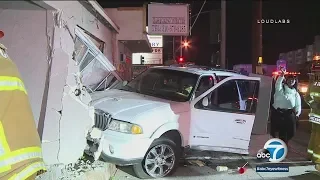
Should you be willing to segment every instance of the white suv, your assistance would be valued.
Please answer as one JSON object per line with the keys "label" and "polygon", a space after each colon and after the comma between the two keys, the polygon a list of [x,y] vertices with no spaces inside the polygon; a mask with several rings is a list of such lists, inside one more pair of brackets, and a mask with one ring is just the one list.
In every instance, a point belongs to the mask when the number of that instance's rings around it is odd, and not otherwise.
{"label": "white suv", "polygon": [[242,154],[248,154],[249,143],[256,112],[260,85],[260,78],[241,75],[230,71],[207,69],[200,67],[152,67],[128,83],[122,84],[106,91],[94,93],[91,105],[95,108],[95,126],[103,130],[102,153],[102,157],[107,161],[119,165],[132,165],[136,175],[140,178],[159,178],[172,174],[177,167],[183,148],[187,146],[194,149],[230,152]]}

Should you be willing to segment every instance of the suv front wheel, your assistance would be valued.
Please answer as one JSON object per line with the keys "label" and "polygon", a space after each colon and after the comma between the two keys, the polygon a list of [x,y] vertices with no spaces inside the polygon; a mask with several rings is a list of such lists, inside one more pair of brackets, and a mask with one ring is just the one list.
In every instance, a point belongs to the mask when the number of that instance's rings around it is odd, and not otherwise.
{"label": "suv front wheel", "polygon": [[155,140],[151,145],[146,154],[141,164],[137,164],[133,166],[133,169],[138,178],[144,179],[151,178],[160,178],[174,173],[178,166],[181,153],[181,148],[176,145],[176,143],[169,139],[165,137],[159,137],[161,138]]}

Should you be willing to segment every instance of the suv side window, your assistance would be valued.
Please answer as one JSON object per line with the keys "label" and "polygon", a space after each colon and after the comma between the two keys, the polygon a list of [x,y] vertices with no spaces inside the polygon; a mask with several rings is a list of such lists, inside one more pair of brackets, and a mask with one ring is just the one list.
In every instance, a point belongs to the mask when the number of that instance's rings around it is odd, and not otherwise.
{"label": "suv side window", "polygon": [[[239,113],[255,113],[257,103],[257,99],[259,90],[259,81],[237,80],[231,80],[224,83],[210,93],[206,96],[209,100],[208,106],[202,106],[202,99],[196,103],[195,108],[200,109],[206,110],[219,111]],[[242,100],[245,104],[245,106],[241,106],[240,103],[239,91],[240,91]]]}
{"label": "suv side window", "polygon": [[245,108],[247,112],[251,113],[255,113],[257,105],[259,92],[259,81],[237,80],[237,82],[241,96],[242,101],[245,103]]}
{"label": "suv side window", "polygon": [[201,95],[201,94],[205,92],[209,89],[214,85],[213,77],[211,76],[202,76],[200,80],[197,88],[195,92],[195,97],[197,97]]}
{"label": "suv side window", "polygon": [[200,109],[206,110],[221,111],[238,111],[240,110],[239,99],[238,89],[237,87],[236,80],[230,80],[221,85],[210,93],[208,95],[209,102],[208,106],[204,107],[202,104],[202,100],[199,101],[195,106],[195,108]]}

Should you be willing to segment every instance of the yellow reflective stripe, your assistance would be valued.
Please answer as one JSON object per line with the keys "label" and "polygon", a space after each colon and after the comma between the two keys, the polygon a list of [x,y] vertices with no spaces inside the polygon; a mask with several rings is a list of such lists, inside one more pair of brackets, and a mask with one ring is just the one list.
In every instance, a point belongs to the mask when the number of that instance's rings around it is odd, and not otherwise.
{"label": "yellow reflective stripe", "polygon": [[10,153],[10,149],[8,144],[6,138],[4,131],[4,130],[1,120],[0,122],[0,157],[4,154],[8,153],[9,151]]}
{"label": "yellow reflective stripe", "polygon": [[312,92],[311,91],[310,96],[313,96],[320,97],[320,93],[316,92]]}
{"label": "yellow reflective stripe", "polygon": [[43,162],[35,162],[37,163],[32,163],[32,164],[28,166],[20,172],[16,174],[9,178],[9,180],[24,180],[26,179],[37,172],[41,170],[46,170],[45,165]]}
{"label": "yellow reflective stripe", "polygon": [[23,83],[20,79],[16,77],[4,76],[0,76],[0,91],[10,91],[19,90],[25,92],[27,94],[26,90]]}
{"label": "yellow reflective stripe", "polygon": [[313,157],[320,159],[320,155],[318,154],[313,153]]}
{"label": "yellow reflective stripe", "polygon": [[7,165],[9,166],[0,167],[0,173],[1,173],[11,170],[11,165]]}
{"label": "yellow reflective stripe", "polygon": [[308,151],[307,149],[308,153],[313,154],[313,150],[308,149]]}
{"label": "yellow reflective stripe", "polygon": [[28,147],[30,148],[25,148],[13,151],[0,157],[0,172],[2,171],[3,173],[4,169],[9,169],[6,167],[29,159],[38,158],[42,158],[41,148],[39,147]]}

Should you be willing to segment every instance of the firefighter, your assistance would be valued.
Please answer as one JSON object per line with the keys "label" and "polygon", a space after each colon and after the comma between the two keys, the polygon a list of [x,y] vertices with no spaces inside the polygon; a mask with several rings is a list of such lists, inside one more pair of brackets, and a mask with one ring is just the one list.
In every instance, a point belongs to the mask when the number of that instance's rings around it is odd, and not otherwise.
{"label": "firefighter", "polygon": [[37,130],[28,98],[27,93],[16,66],[15,65],[7,54],[5,45],[0,44],[0,123],[0,180],[34,180],[38,172],[45,172],[45,165],[42,158],[42,153],[40,139]]}
{"label": "firefighter", "polygon": [[[310,137],[308,148],[309,159],[310,159],[316,164],[315,166],[316,170],[320,172],[320,83],[319,79],[320,75],[320,71],[315,68],[312,68],[310,77],[309,86],[307,94],[305,98],[307,103],[310,105],[311,111],[309,115],[309,120],[312,124],[311,136]],[[313,67],[317,67],[317,62],[313,62]]]}

